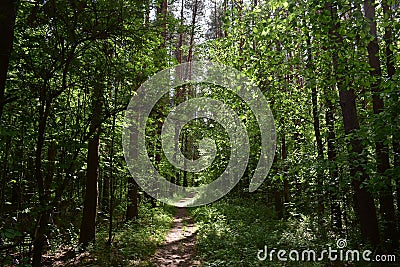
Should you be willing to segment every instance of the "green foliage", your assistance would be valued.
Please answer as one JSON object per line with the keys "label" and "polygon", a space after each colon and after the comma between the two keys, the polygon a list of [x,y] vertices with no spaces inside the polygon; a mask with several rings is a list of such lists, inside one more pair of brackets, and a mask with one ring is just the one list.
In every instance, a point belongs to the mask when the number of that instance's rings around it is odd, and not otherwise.
{"label": "green foliage", "polygon": [[277,220],[273,212],[270,208],[266,207],[264,202],[260,199],[253,198],[247,199],[232,198],[227,200],[222,200],[210,205],[191,210],[199,229],[197,237],[198,239],[197,248],[201,259],[205,266],[272,266],[280,266],[278,262],[262,262],[258,260],[257,253],[259,249],[263,249],[266,244],[269,248],[291,249],[313,248],[318,247],[318,242],[322,243],[322,240],[317,240],[315,233],[311,228],[317,227],[305,217],[299,220],[295,219],[288,221]]}
{"label": "green foliage", "polygon": [[170,207],[164,207],[152,209],[149,205],[141,205],[139,211],[139,218],[135,221],[124,224],[114,232],[111,246],[107,245],[108,231],[104,224],[99,230],[96,243],[91,250],[91,254],[101,266],[147,266],[151,264],[147,261],[155,252],[157,247],[161,245],[165,237],[171,226],[174,210]]}
{"label": "green foliage", "polygon": [[[373,38],[361,1],[303,1],[287,0],[257,1],[213,1],[209,29],[205,36],[198,36],[199,25],[188,25],[187,12],[195,3],[186,0],[183,20],[179,19],[175,10],[171,10],[164,16],[159,9],[162,1],[59,0],[55,1],[19,1],[13,50],[7,75],[6,96],[16,98],[5,106],[0,129],[0,246],[11,247],[1,254],[5,265],[18,264],[22,266],[28,264],[32,244],[42,211],[49,209],[51,217],[48,225],[46,250],[53,254],[61,246],[76,246],[86,183],[88,141],[93,133],[88,129],[93,115],[94,92],[101,89],[102,114],[100,143],[98,241],[91,251],[100,265],[150,265],[147,260],[161,242],[170,225],[172,213],[164,209],[149,209],[144,192],[139,192],[141,200],[139,217],[135,222],[123,224],[127,203],[127,171],[121,144],[124,110],[135,91],[147,78],[161,69],[179,62],[174,56],[179,49],[184,56],[192,48],[196,58],[218,62],[240,69],[258,85],[268,100],[274,116],[278,142],[275,161],[266,181],[255,198],[246,193],[249,179],[257,164],[260,150],[260,130],[250,108],[229,90],[205,84],[188,84],[181,100],[166,94],[153,109],[146,128],[146,144],[149,157],[160,174],[179,185],[198,186],[212,182],[225,170],[230,157],[230,140],[222,126],[211,120],[193,120],[185,126],[180,137],[180,148],[186,157],[192,159],[200,157],[199,140],[210,137],[215,141],[218,152],[212,166],[199,173],[185,173],[174,167],[163,154],[159,132],[168,113],[177,105],[197,95],[200,88],[211,89],[204,96],[219,100],[230,106],[246,126],[251,145],[249,166],[232,194],[215,204],[192,210],[199,227],[198,252],[206,266],[257,266],[256,252],[266,244],[287,248],[322,248],[344,232],[352,246],[360,242],[359,219],[353,204],[354,189],[351,184],[360,177],[360,169],[371,178],[360,185],[374,196],[379,211],[382,192],[393,187],[398,195],[400,184],[399,151],[395,150],[400,138],[399,72],[400,46],[400,9],[396,8],[384,15],[382,0],[376,3],[376,16],[379,50],[382,72],[381,78],[371,75],[367,46]],[[354,90],[359,129],[346,133],[341,108],[348,103],[340,102],[339,93]],[[388,150],[390,168],[379,174],[375,140],[381,140]],[[332,230],[331,204],[336,201],[342,211],[343,231]],[[111,209],[114,214],[114,238],[110,247],[106,245]],[[364,148],[361,154],[352,154],[350,142],[358,139]],[[385,104],[379,115],[373,109],[373,101],[378,95]],[[389,77],[388,52],[393,53],[394,76]],[[316,207],[320,193],[324,196],[324,214],[320,214]],[[317,152],[317,131],[322,137],[322,157]],[[278,200],[282,201],[283,219],[277,220]],[[329,141],[333,143],[334,159],[328,159]],[[39,193],[39,176],[44,177],[45,188]],[[386,45],[388,29],[393,31],[392,42]],[[378,217],[381,228],[386,222],[382,211]],[[204,8],[203,1],[197,1],[201,16]],[[398,221],[399,201],[392,201],[397,209],[396,214]],[[370,89],[379,82],[379,93]],[[288,203],[283,203],[283,192],[288,195]],[[352,177],[350,170],[358,167],[358,172]],[[335,133],[334,140],[329,140],[331,129]],[[181,35],[183,43],[181,47],[176,46]],[[194,37],[194,48],[189,43],[190,37]],[[169,1],[171,8],[180,1]],[[312,97],[317,99],[317,107],[313,106]],[[314,128],[315,118],[319,123],[319,129]],[[196,36],[188,36],[193,28]],[[395,1],[388,1],[390,6],[395,6]],[[54,147],[55,159],[50,158]]]}
{"label": "green foliage", "polygon": [[[256,195],[249,198],[243,198],[231,197],[206,206],[192,209],[191,213],[195,220],[198,227],[197,242],[198,255],[204,266],[282,266],[283,262],[278,260],[275,255],[271,262],[268,255],[267,261],[260,261],[257,257],[257,252],[267,246],[269,253],[272,249],[295,250],[299,251],[311,249],[318,253],[329,247],[336,248],[336,242],[339,237],[333,233],[327,236],[319,234],[320,225],[308,215],[299,214],[286,220],[277,220],[273,210],[265,204],[265,200]],[[311,262],[301,262],[291,261],[285,262],[285,266],[329,266],[329,261],[326,256],[323,261]],[[362,250],[369,249],[369,247],[360,245],[358,236],[352,234],[348,238],[348,243],[346,249],[355,249]]]}

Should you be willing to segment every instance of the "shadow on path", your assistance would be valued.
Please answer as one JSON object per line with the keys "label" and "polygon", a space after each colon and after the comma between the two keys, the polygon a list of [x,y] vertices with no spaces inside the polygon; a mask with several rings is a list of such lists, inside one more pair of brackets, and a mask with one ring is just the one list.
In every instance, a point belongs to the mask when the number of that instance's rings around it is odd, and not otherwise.
{"label": "shadow on path", "polygon": [[199,262],[194,260],[196,239],[196,228],[193,223],[187,212],[186,208],[177,208],[177,212],[174,218],[173,224],[172,228],[167,235],[163,245],[160,249],[158,249],[152,261],[156,266],[163,266],[173,267],[177,266],[181,267],[188,266],[200,266]]}

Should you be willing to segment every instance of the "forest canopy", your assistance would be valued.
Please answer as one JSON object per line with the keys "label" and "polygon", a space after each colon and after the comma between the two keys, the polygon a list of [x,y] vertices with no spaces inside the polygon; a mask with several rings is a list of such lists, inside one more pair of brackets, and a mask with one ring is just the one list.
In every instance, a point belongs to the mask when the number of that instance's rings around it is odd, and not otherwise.
{"label": "forest canopy", "polygon": [[[346,239],[348,248],[369,249],[375,254],[399,255],[400,207],[400,3],[392,0],[336,1],[252,0],[3,0],[0,5],[0,264],[7,266],[91,266],[152,266],[154,254],[163,243],[176,218],[191,218],[198,229],[192,256],[205,266],[270,266],[257,260],[257,253],[268,241],[271,246],[324,248],[340,239]],[[201,139],[214,139],[216,155],[211,166],[198,172],[184,171],[172,165],[163,151],[161,137],[162,127],[169,113],[182,103],[202,96],[221,101],[232,109],[246,128],[250,140],[249,161],[238,183],[227,196],[212,204],[179,212],[147,194],[136,182],[127,168],[122,141],[125,111],[131,99],[143,83],[158,72],[177,65],[197,61],[208,61],[229,66],[243,73],[261,90],[273,114],[276,133],[276,150],[271,169],[260,187],[254,192],[249,192],[249,185],[263,149],[260,126],[250,105],[228,89],[211,84],[190,83],[174,88],[155,104],[146,122],[146,152],[154,168],[171,183],[184,187],[202,186],[215,181],[226,169],[232,156],[230,135],[224,126],[213,119],[193,119],[183,127],[176,144],[187,159],[195,161],[204,155]],[[138,136],[132,135],[129,142],[136,145]]]}

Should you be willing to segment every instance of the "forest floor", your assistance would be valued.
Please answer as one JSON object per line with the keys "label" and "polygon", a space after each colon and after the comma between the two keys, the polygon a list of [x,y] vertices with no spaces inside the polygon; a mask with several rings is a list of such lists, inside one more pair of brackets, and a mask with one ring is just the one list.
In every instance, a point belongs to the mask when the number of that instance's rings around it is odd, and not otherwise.
{"label": "forest floor", "polygon": [[177,266],[181,267],[190,266],[199,266],[200,262],[194,260],[196,241],[196,233],[197,229],[185,208],[177,208],[177,211],[174,217],[172,229],[168,233],[162,246],[156,252],[152,261],[157,266],[170,266],[174,267]]}

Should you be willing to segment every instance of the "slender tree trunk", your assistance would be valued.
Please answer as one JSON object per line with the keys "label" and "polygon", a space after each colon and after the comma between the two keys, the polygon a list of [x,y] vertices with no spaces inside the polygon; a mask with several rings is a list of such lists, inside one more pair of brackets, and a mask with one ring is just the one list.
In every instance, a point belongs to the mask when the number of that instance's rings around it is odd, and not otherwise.
{"label": "slender tree trunk", "polygon": [[[281,181],[279,180],[275,181],[273,181],[272,186],[272,193],[274,198],[275,212],[277,216],[278,219],[282,219],[283,217],[283,205],[281,193]],[[279,159],[275,156],[273,160],[273,166],[277,166],[275,165],[277,164]]]}
{"label": "slender tree trunk", "polygon": [[[379,243],[379,235],[378,226],[375,203],[372,195],[363,184],[365,182],[369,179],[369,177],[364,167],[366,163],[366,160],[363,146],[359,137],[353,136],[349,143],[351,148],[349,150],[350,174],[353,179],[352,183],[354,190],[354,194],[355,208],[356,212],[359,216],[360,221],[361,235],[364,240],[370,242],[373,246],[377,246]],[[340,102],[345,132],[347,136],[352,134],[360,128],[357,114],[354,90],[345,85],[342,79],[339,75],[339,55],[333,51],[332,59],[334,72],[339,93]],[[331,28],[329,34],[337,47],[341,46],[340,36],[337,32],[339,25],[339,21],[336,7],[328,3],[327,2],[327,7],[331,15]]]}
{"label": "slender tree trunk", "polygon": [[190,37],[189,50],[187,60],[187,62],[191,62],[193,58],[194,39],[195,34],[195,30],[198,7],[198,0],[195,0],[192,15],[192,20]]}
{"label": "slender tree trunk", "polygon": [[[163,122],[159,119],[162,118],[164,113],[162,109],[165,105],[166,98],[162,97],[160,101],[163,101],[163,104],[159,106],[156,112],[156,117],[157,123],[156,121],[155,127],[157,127],[157,136],[161,137],[162,128]],[[159,142],[154,142],[154,152],[153,156],[155,160],[155,165],[156,169],[161,167],[162,144],[160,140]],[[157,205],[156,201],[154,197],[150,195],[146,195],[148,200],[150,200],[152,208],[155,208]],[[133,146],[135,142],[132,142],[131,146]],[[157,194],[157,190],[155,193]]]}
{"label": "slender tree trunk", "polygon": [[[227,8],[228,0],[223,0],[223,16],[225,16],[227,12]],[[221,37],[227,37],[227,33],[226,29],[224,30],[223,31],[223,36]]]}
{"label": "slender tree trunk", "polygon": [[100,153],[99,149],[100,145],[100,138],[102,114],[102,107],[103,103],[102,99],[103,95],[103,91],[102,84],[100,84],[93,89],[92,116],[90,130],[93,133],[89,140],[88,145],[87,167],[86,178],[86,185],[84,201],[83,214],[80,230],[79,242],[85,247],[89,244],[88,243],[95,240],[97,207],[98,202],[98,185],[99,167]]}
{"label": "slender tree trunk", "polygon": [[136,219],[138,215],[138,202],[137,185],[133,177],[129,176],[128,179],[128,204],[126,212],[126,221],[128,221]]}
{"label": "slender tree trunk", "polygon": [[[382,5],[384,16],[388,19],[385,21],[388,25],[385,28],[384,39],[385,43],[386,65],[389,80],[392,81],[394,75],[396,71],[395,64],[395,57],[391,46],[394,45],[393,40],[393,30],[391,26],[393,22],[392,10],[388,3],[388,0],[383,0]],[[395,120],[394,122],[395,128],[393,134],[392,142],[394,157],[393,164],[395,169],[400,168],[400,132],[397,124]],[[397,206],[397,210],[400,215],[400,180],[398,177],[396,180]],[[398,112],[392,117],[397,118],[398,116]],[[397,101],[399,96],[395,95]],[[399,217],[398,219],[399,223],[400,221]]]}
{"label": "slender tree trunk", "polygon": [[[183,58],[183,50],[182,52],[184,29],[184,0],[181,1],[180,18],[180,27],[181,27],[179,35],[179,40],[177,50],[177,58],[179,63],[182,64],[184,59]],[[175,91],[175,104],[176,106],[180,104],[181,102],[185,101],[185,95],[186,91],[185,89],[185,85],[184,85],[180,88],[176,88]],[[179,151],[179,139],[178,130],[175,126],[175,137],[174,135],[175,152]],[[180,180],[180,175],[181,171],[179,169],[176,173],[176,177],[173,175],[171,178],[171,183],[174,184],[178,181]],[[179,72],[177,74],[180,79],[182,79],[182,74],[179,68]],[[172,187],[170,191],[171,197],[174,193],[172,189]],[[176,156],[174,152],[174,160],[176,160]]]}
{"label": "slender tree trunk", "polygon": [[48,228],[48,224],[50,217],[50,211],[47,209],[41,213],[39,220],[39,224],[38,228],[35,233],[35,237],[34,244],[33,253],[32,266],[34,267],[38,267],[42,266],[41,260],[44,247],[46,243],[47,239],[46,235]]}
{"label": "slender tree trunk", "polygon": [[[327,155],[329,167],[328,169],[329,173],[329,186],[327,190],[328,195],[330,200],[331,218],[331,223],[333,227],[336,231],[341,232],[343,228],[342,221],[342,214],[340,204],[340,193],[339,176],[338,167],[336,163],[336,151],[335,118],[334,116],[336,107],[331,99],[334,90],[334,86],[331,86],[331,91],[327,90],[324,91],[325,96],[326,110],[325,117],[326,127],[328,128],[327,143]],[[326,10],[331,14],[331,27],[328,34],[332,37],[335,33],[334,31],[337,26],[335,20],[334,22],[335,17],[332,11],[332,7],[327,3],[325,5]],[[323,150],[319,148],[320,153],[323,154]],[[334,59],[336,64],[338,59],[335,57]],[[330,72],[328,78],[331,79],[331,74]],[[312,106],[317,107],[316,103]],[[322,48],[327,49],[327,47],[325,46]],[[319,158],[323,159],[323,156]],[[322,145],[322,140],[320,145]]]}
{"label": "slender tree trunk", "polygon": [[[9,179],[7,177],[6,179],[9,167],[8,169],[8,160],[10,153],[11,146],[11,142],[12,138],[10,136],[6,136],[5,139],[5,147],[2,165],[2,175],[0,179],[0,189],[1,195],[0,202],[1,200],[0,207],[0,214],[2,214],[4,210],[4,205],[6,196],[5,192],[6,184],[7,184]],[[13,205],[15,205],[14,201],[13,200]]]}
{"label": "slender tree trunk", "polygon": [[70,63],[73,57],[76,46],[74,46],[65,61],[62,76],[62,89],[52,94],[48,94],[49,90],[49,86],[48,81],[44,81],[39,91],[39,99],[40,103],[39,108],[39,114],[38,137],[35,156],[35,176],[38,188],[39,198],[39,206],[41,210],[39,214],[38,226],[35,232],[35,237],[33,242],[32,263],[33,267],[41,266],[41,261],[42,255],[47,238],[46,235],[48,231],[48,224],[50,217],[52,208],[57,207],[65,186],[61,186],[56,189],[56,193],[53,200],[49,205],[50,197],[49,188],[53,178],[54,166],[52,166],[52,158],[55,157],[52,146],[56,144],[50,144],[49,159],[50,166],[48,168],[47,176],[43,179],[42,168],[42,153],[44,145],[47,122],[52,106],[53,100],[67,89],[66,78]]}
{"label": "slender tree trunk", "polygon": [[[384,240],[390,240],[389,248],[393,248],[397,247],[398,239],[395,218],[395,214],[392,184],[391,178],[385,173],[390,167],[388,146],[384,142],[388,136],[381,136],[380,129],[381,122],[378,122],[376,126],[377,130],[375,140],[376,151],[377,171],[384,179],[384,185],[379,194],[380,210],[383,220],[383,226]],[[372,83],[373,101],[373,106],[374,114],[380,114],[384,109],[384,102],[380,95],[381,90],[380,87],[382,74],[381,69],[379,55],[379,46],[377,36],[375,9],[375,2],[371,0],[364,0],[364,9],[366,18],[370,21],[370,34],[374,37],[367,46],[369,63],[372,69],[369,74],[376,80]]]}
{"label": "slender tree trunk", "polygon": [[[317,99],[317,94],[316,87],[312,85],[312,98],[313,122],[314,130],[317,146],[317,155],[319,163],[321,165],[324,159],[323,152],[323,146],[320,131],[319,114],[317,104],[318,106]],[[318,167],[317,174],[317,188],[318,210],[318,216],[320,221],[322,221],[322,219],[324,212],[323,189],[323,171],[321,167]]]}
{"label": "slender tree trunk", "polygon": [[167,30],[168,26],[167,22],[168,4],[168,0],[163,0],[158,8],[157,13],[158,18],[161,22],[160,25],[162,31],[161,34],[163,38],[162,48],[166,48],[167,34]]}
{"label": "slender tree trunk", "polygon": [[0,121],[3,113],[4,106],[14,98],[7,98],[5,94],[5,89],[7,74],[8,67],[13,44],[14,33],[14,29],[15,21],[17,13],[17,0],[2,0],[0,3],[0,67]]}
{"label": "slender tree trunk", "polygon": [[282,161],[284,177],[283,181],[284,185],[284,199],[285,203],[289,203],[290,202],[290,198],[289,191],[290,191],[289,187],[289,183],[287,177],[287,167],[286,163],[287,155],[287,150],[285,134],[283,132],[282,137],[282,149],[281,147]]}
{"label": "slender tree trunk", "polygon": [[[187,152],[188,143],[189,141],[186,134],[185,134],[183,138],[183,140],[182,144],[183,150]],[[181,184],[185,187],[189,186],[188,185],[188,177],[187,179],[188,172],[186,171],[184,171],[183,176],[183,184]],[[186,170],[186,163],[184,163],[184,167]]]}
{"label": "slender tree trunk", "polygon": [[336,139],[334,121],[334,113],[335,107],[331,100],[329,99],[329,95],[327,95],[326,104],[327,108],[326,115],[326,124],[328,129],[327,144],[327,153],[329,165],[330,183],[330,187],[329,193],[331,204],[332,225],[337,231],[341,232],[343,228],[342,221],[342,214],[340,204],[340,192],[339,177],[336,162],[337,155],[336,154],[336,144],[335,146]]}
{"label": "slender tree trunk", "polygon": [[50,193],[51,185],[52,185],[55,167],[56,151],[56,145],[54,141],[52,142],[51,142],[48,148],[48,156],[47,160],[48,162],[47,171],[45,179],[45,191],[46,195],[49,195]]}
{"label": "slender tree trunk", "polygon": [[240,67],[243,68],[244,58],[243,51],[244,41],[245,35],[244,37],[245,32],[241,29],[243,29],[242,21],[243,17],[243,0],[239,0],[237,1],[238,9],[238,17],[239,24],[238,26],[241,32],[241,33],[239,37],[239,53],[240,63],[241,61]]}
{"label": "slender tree trunk", "polygon": [[274,191],[275,209],[276,214],[278,219],[282,219],[283,217],[283,205],[282,200],[281,193],[279,189],[279,187],[276,187]]}
{"label": "slender tree trunk", "polygon": [[183,41],[184,17],[184,0],[181,1],[180,19],[180,26],[181,28],[179,34],[179,38],[177,52],[177,57],[178,61],[180,64],[183,63],[183,59],[182,52]]}
{"label": "slender tree trunk", "polygon": [[220,26],[219,16],[218,18],[217,2],[218,1],[214,0],[213,4],[214,10],[214,21],[215,29],[214,36],[215,40],[219,38],[220,38],[221,34],[220,35],[221,30],[219,24]]}
{"label": "slender tree trunk", "polygon": [[[327,146],[327,153],[329,165],[330,183],[330,187],[329,193],[331,204],[332,224],[334,228],[339,231],[342,231],[343,227],[342,220],[342,213],[340,205],[340,192],[339,177],[338,166],[336,163],[336,159],[337,155],[335,141],[336,143],[335,126],[335,120],[334,116],[335,112],[335,104],[331,99],[331,95],[329,92],[325,92],[327,110],[326,111],[326,124],[328,129]],[[325,6],[327,10],[330,15],[331,22],[331,26],[328,34],[332,37],[335,36],[337,28],[339,25],[336,21],[337,18],[336,9],[328,3],[326,3]],[[337,71],[338,57],[334,55],[333,60],[334,64],[335,63],[333,75],[338,79],[336,73]],[[342,82],[338,83],[338,88],[342,89],[341,83]],[[340,43],[336,39],[336,44]],[[346,215],[344,219],[346,222]]]}
{"label": "slender tree trunk", "polygon": [[[113,223],[114,215],[113,210],[114,212],[114,185],[113,187],[114,179],[114,150],[115,136],[116,114],[113,115],[111,134],[112,134],[111,144],[110,159],[110,168],[108,185],[109,187],[109,221],[108,242],[107,240],[108,245],[111,245],[112,239]],[[116,108],[116,101],[118,94],[118,86],[115,86],[114,97],[114,108]]]}
{"label": "slender tree trunk", "polygon": [[[314,77],[311,77],[311,81],[309,81],[312,90],[311,95],[312,105],[313,125],[316,142],[317,148],[317,157],[318,161],[317,172],[317,191],[318,213],[318,219],[320,223],[322,223],[324,211],[323,190],[323,171],[320,165],[324,162],[323,147],[322,138],[320,132],[320,125],[318,105],[318,97],[317,90],[316,86],[313,81]],[[313,76],[313,71],[314,67],[312,61],[311,44],[310,37],[307,38],[308,52],[308,60],[307,64]]]}
{"label": "slender tree trunk", "polygon": [[[104,172],[103,179],[102,193],[101,200],[101,208],[103,212],[105,212],[109,211],[109,196],[110,180],[106,172],[105,174]],[[113,149],[112,147],[111,150]]]}
{"label": "slender tree trunk", "polygon": [[[137,191],[138,191],[136,182],[132,176],[128,176],[128,204],[126,212],[126,220],[129,221],[134,219],[137,218],[138,214],[138,199],[137,201],[138,196]],[[130,134],[130,146],[133,147],[138,145],[138,132],[137,128],[131,127]],[[137,149],[132,150],[133,153],[129,156],[133,160],[137,159],[138,155],[137,154]]]}
{"label": "slender tree trunk", "polygon": [[389,5],[388,4],[388,0],[383,0],[382,3],[383,11],[385,18],[387,15],[387,25],[385,28],[384,39],[385,43],[386,65],[389,79],[392,79],[395,74],[396,71],[395,66],[395,59],[393,51],[391,47],[392,44],[393,46],[393,30],[391,24],[392,26],[393,20],[392,11]]}
{"label": "slender tree trunk", "polygon": [[[360,186],[370,178],[363,166],[366,161],[363,154],[363,147],[360,139],[353,136],[350,142],[351,149],[349,150],[350,174],[353,178],[352,184],[355,192],[355,204],[360,218],[360,222],[362,238],[375,246],[379,244],[379,236],[377,219],[376,214],[376,209],[372,195],[366,188],[366,186]],[[359,129],[359,126],[355,102],[355,95],[353,90],[349,90],[341,89],[339,92],[340,102],[342,110],[345,131],[346,135],[352,134],[355,130]]]}
{"label": "slender tree trunk", "polygon": [[51,106],[51,101],[47,100],[46,102],[46,90],[47,86],[43,85],[40,94],[38,137],[36,146],[35,161],[35,174],[36,182],[38,187],[39,199],[39,204],[42,209],[39,215],[39,225],[35,233],[35,238],[33,244],[33,251],[32,266],[35,267],[41,266],[42,255],[46,240],[47,226],[50,215],[50,211],[47,205],[47,198],[45,190],[45,187],[42,170],[42,153],[44,145],[47,121],[49,114]]}

